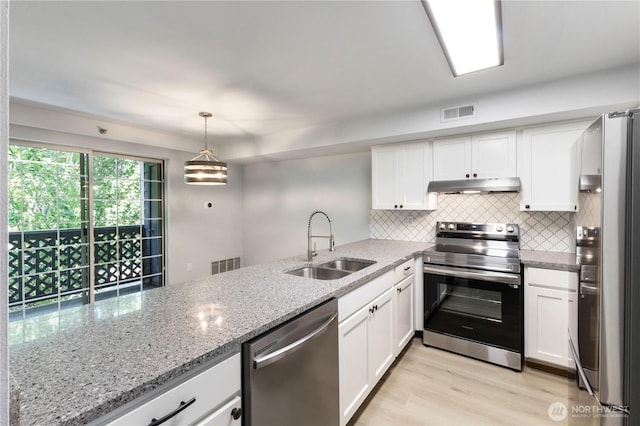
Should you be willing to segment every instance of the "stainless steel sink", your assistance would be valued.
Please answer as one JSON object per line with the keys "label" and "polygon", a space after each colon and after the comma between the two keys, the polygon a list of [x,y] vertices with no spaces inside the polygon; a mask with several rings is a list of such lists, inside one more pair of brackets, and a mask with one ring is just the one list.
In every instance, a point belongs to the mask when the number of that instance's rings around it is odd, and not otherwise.
{"label": "stainless steel sink", "polygon": [[353,272],[358,271],[366,267],[376,263],[375,261],[359,259],[352,259],[342,258],[327,262],[319,265],[319,267],[329,268],[346,271]]}
{"label": "stainless steel sink", "polygon": [[314,266],[307,266],[298,268],[290,271],[286,271],[287,274],[308,278],[323,280],[329,280],[338,279],[376,263],[375,261],[370,260],[358,259],[340,258]]}
{"label": "stainless steel sink", "polygon": [[350,274],[352,272],[343,270],[333,269],[316,266],[308,266],[289,271],[285,273],[297,276],[321,280],[331,280],[338,279]]}

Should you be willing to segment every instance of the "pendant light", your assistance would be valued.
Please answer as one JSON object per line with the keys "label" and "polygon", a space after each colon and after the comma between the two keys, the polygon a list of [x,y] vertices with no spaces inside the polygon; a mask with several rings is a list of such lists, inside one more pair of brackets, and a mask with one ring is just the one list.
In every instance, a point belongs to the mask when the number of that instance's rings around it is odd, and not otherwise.
{"label": "pendant light", "polygon": [[212,117],[212,114],[208,112],[200,112],[199,116],[203,117],[205,121],[205,140],[204,149],[200,151],[198,156],[189,161],[186,161],[184,165],[184,180],[186,184],[201,185],[223,185],[227,184],[227,164],[218,160],[208,147],[207,138],[207,119]]}

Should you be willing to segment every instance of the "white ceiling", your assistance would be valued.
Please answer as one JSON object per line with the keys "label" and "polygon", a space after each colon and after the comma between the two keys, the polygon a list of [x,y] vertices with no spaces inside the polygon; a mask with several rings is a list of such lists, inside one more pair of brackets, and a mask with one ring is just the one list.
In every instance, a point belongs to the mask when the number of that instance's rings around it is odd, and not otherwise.
{"label": "white ceiling", "polygon": [[491,93],[640,62],[640,1],[502,1],[505,66],[456,78],[452,76],[420,1],[191,1],[14,1],[10,2],[10,97],[38,102],[121,121],[193,136],[202,134],[203,123],[197,112],[210,110],[214,115],[208,126],[217,143],[239,139],[253,140],[277,133],[415,109]]}

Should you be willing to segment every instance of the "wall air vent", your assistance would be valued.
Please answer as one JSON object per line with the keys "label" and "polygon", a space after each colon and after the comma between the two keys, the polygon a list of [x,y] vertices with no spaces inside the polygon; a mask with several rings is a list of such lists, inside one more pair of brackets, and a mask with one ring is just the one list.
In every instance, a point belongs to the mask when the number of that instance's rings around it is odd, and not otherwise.
{"label": "wall air vent", "polygon": [[474,104],[468,104],[464,105],[446,108],[441,109],[441,122],[445,122],[458,120],[475,117],[476,108]]}

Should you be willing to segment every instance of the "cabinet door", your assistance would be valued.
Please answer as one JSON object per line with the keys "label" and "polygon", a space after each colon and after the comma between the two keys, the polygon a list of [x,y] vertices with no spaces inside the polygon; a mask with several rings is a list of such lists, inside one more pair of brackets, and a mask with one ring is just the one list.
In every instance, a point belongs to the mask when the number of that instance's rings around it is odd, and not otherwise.
{"label": "cabinet door", "polygon": [[419,143],[421,144],[407,145],[402,147],[400,168],[403,172],[402,178],[402,182],[398,190],[401,196],[401,203],[404,209],[409,209],[418,210],[430,208],[429,202],[435,202],[430,197],[434,196],[426,193],[428,185],[431,180],[431,146],[427,143]]}
{"label": "cabinet door", "polygon": [[516,171],[516,135],[515,131],[507,131],[503,132],[476,135],[472,136],[472,152],[471,156],[472,162],[472,178],[479,178],[513,177],[517,176]]}
{"label": "cabinet door", "polygon": [[412,144],[377,147],[372,148],[372,209],[379,209],[432,210],[436,208],[437,198],[434,194],[428,194],[427,189],[432,177],[432,151],[430,141]]}
{"label": "cabinet door", "polygon": [[457,180],[471,177],[471,136],[464,136],[455,138],[437,140],[433,142],[433,180],[437,181],[448,180]]}
{"label": "cabinet door", "polygon": [[570,369],[575,369],[568,342],[570,332],[575,342],[577,335],[577,300],[576,296],[577,282],[577,273],[531,269],[525,271],[526,292],[525,327],[525,357]]}
{"label": "cabinet door", "polygon": [[338,325],[339,341],[339,362],[340,396],[340,423],[344,426],[365,399],[370,389],[369,374],[368,352],[369,340],[368,335],[369,309],[368,305]]}
{"label": "cabinet door", "polygon": [[394,289],[391,288],[374,300],[371,304],[374,308],[369,320],[369,346],[368,351],[370,383],[373,387],[392,363],[394,359],[394,345],[393,341],[394,327],[393,296]]}
{"label": "cabinet door", "polygon": [[518,171],[521,181],[521,210],[530,211],[577,211],[577,203],[579,170],[577,150],[577,140],[584,129],[588,126],[588,122],[575,123],[526,129],[522,131],[522,138],[518,158]]}
{"label": "cabinet door", "polygon": [[395,309],[395,316],[394,351],[394,356],[397,356],[411,340],[415,333],[413,325],[414,309],[414,299],[413,288],[414,276],[412,275],[399,282],[394,288],[395,292]]}
{"label": "cabinet door", "polygon": [[241,415],[236,414],[238,410],[241,410],[241,396],[236,396],[236,397],[200,421],[195,424],[198,426],[240,426],[242,422]]}
{"label": "cabinet door", "polygon": [[394,205],[398,205],[399,201],[396,198],[396,187],[400,186],[401,176],[398,174],[402,172],[396,165],[397,159],[399,154],[397,149],[392,147],[374,147],[372,150],[372,209],[394,209]]}
{"label": "cabinet door", "polygon": [[581,141],[581,169],[580,174],[591,175],[598,175],[602,174],[602,122],[595,122],[584,132],[584,137]]}

